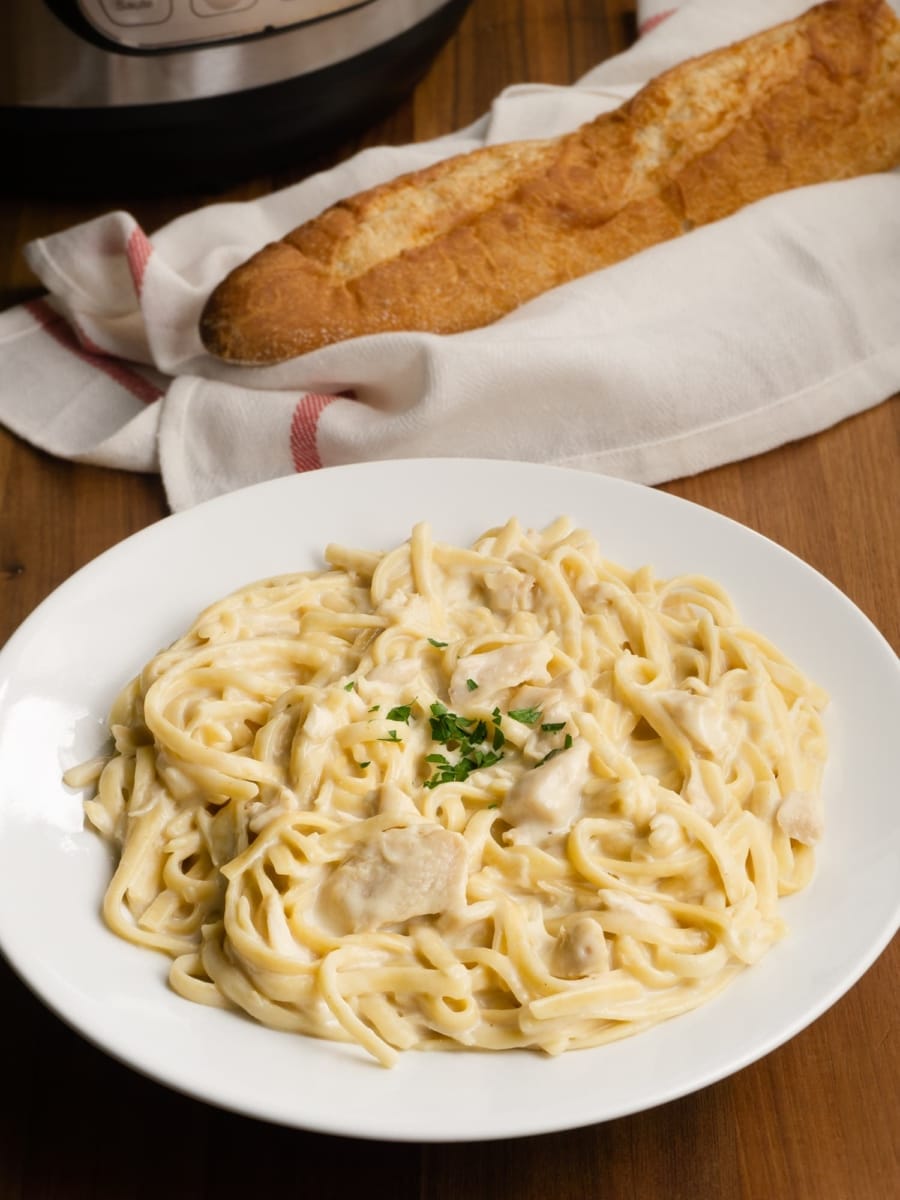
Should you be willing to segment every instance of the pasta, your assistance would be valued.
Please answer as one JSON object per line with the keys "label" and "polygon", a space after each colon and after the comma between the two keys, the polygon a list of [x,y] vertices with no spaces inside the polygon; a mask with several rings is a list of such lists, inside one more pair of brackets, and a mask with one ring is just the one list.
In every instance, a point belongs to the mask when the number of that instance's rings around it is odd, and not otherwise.
{"label": "pasta", "polygon": [[827,750],[822,715],[828,697],[762,636],[742,625],[726,592],[705,577],[656,578],[650,567],[629,570],[604,558],[593,536],[564,517],[537,532],[512,519],[465,548],[435,542],[428,524],[417,524],[407,541],[384,554],[329,545],[323,569],[256,582],[209,607],[182,638],[152,659],[113,703],[110,754],[66,773],[69,785],[87,787],[86,819],[119,853],[102,912],[115,934],[171,956],[170,985],[191,1001],[239,1009],[270,1027],[357,1044],[387,1066],[405,1049],[530,1047],[554,1054],[631,1035],[708,1000],[785,934],[778,899],[808,884],[823,823],[821,784]]}

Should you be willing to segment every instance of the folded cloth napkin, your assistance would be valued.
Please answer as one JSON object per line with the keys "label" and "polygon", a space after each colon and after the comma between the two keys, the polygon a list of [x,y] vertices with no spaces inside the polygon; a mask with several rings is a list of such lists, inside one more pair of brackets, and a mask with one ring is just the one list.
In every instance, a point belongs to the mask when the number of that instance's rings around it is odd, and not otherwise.
{"label": "folded cloth napkin", "polygon": [[265,369],[221,365],[203,352],[197,333],[198,314],[210,290],[233,265],[346,194],[483,144],[562,133],[619,104],[661,69],[799,14],[809,0],[648,0],[638,14],[643,34],[630,50],[602,64],[571,87],[515,86],[503,92],[480,122],[431,143],[370,149],[328,171],[254,202],[210,205],[181,217],[148,236],[126,212],[114,212],[26,246],[27,260],[47,290],[46,297],[0,314],[0,421],[40,448],[68,459],[160,474],[174,511],[241,486],[288,473],[367,459],[476,456],[548,462],[656,483],[752,455],[817,431],[900,391],[900,171],[801,189],[764,200],[729,218],[545,294],[488,327],[450,337],[401,332],[358,338]]}

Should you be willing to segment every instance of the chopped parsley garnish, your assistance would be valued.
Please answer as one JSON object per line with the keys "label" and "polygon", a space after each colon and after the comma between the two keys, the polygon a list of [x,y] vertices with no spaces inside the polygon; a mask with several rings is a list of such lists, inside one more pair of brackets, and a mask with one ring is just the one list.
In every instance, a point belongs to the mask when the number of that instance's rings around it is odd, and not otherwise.
{"label": "chopped parsley garnish", "polygon": [[536,765],[538,767],[549,761],[556,756],[572,746],[573,740],[571,735],[567,733],[562,747],[558,747],[548,752]]}
{"label": "chopped parsley garnish", "polygon": [[433,646],[437,648],[445,648],[448,644],[447,642],[441,641],[430,637],[426,640]]}
{"label": "chopped parsley garnish", "polygon": [[532,707],[513,710],[510,710],[508,715],[513,719],[527,725],[535,725],[540,719],[542,710]]}
{"label": "chopped parsley garnish", "polygon": [[493,765],[504,756],[472,746],[457,762],[452,762],[443,755],[435,754],[425,756],[427,761],[439,768],[423,785],[427,788],[433,788],[442,783],[464,781],[473,771]]}
{"label": "chopped parsley garnish", "polygon": [[468,743],[477,743],[483,741],[487,734],[487,724],[482,720],[477,721],[473,718],[465,718],[451,712],[440,702],[434,702],[430,708],[430,726],[433,740],[453,747]]}
{"label": "chopped parsley garnish", "polygon": [[362,769],[364,769],[371,765],[371,759],[363,762],[359,762],[357,765]]}
{"label": "chopped parsley garnish", "polygon": [[351,680],[346,684],[344,686],[344,690],[349,692],[355,689],[356,684],[355,680]]}
{"label": "chopped parsley garnish", "polygon": [[434,741],[458,752],[458,757],[454,762],[443,754],[434,753],[426,756],[426,761],[437,768],[423,786],[433,788],[442,783],[464,781],[473,771],[491,766],[500,761],[503,756],[499,751],[506,739],[497,726],[493,729],[491,749],[486,746],[489,733],[489,723],[483,719],[467,718],[451,712],[439,701],[431,705],[430,725],[432,737]]}
{"label": "chopped parsley garnish", "polygon": [[467,688],[470,692],[478,689],[479,684],[474,680],[470,678],[466,680],[466,684]]}
{"label": "chopped parsley garnish", "polygon": [[[449,710],[445,704],[435,700],[430,706],[429,724],[432,741],[445,748],[446,753],[436,752],[425,755],[425,760],[433,769],[431,776],[424,782],[424,787],[432,789],[444,783],[464,781],[475,771],[495,765],[504,758],[503,748],[507,740],[500,726],[504,715],[496,705],[489,719],[464,716]],[[540,722],[541,711],[537,706],[510,710],[506,716],[532,727]],[[386,714],[386,719],[409,724],[413,714],[413,703],[393,706]],[[572,734],[566,734],[563,745],[550,750],[537,765],[542,765],[573,744]],[[542,732],[557,733],[564,729],[566,722],[550,722],[539,725]],[[403,744],[395,729],[379,741]],[[466,683],[470,692],[477,690],[479,684],[470,678]],[[375,712],[381,706],[373,705],[368,711]],[[357,764],[362,768],[368,767],[370,762]]]}

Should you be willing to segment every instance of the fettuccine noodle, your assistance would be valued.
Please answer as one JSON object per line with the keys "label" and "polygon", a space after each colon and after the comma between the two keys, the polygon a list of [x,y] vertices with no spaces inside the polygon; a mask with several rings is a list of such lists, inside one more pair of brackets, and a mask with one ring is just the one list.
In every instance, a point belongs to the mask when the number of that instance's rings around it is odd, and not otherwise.
{"label": "fettuccine noodle", "polygon": [[184,636],[152,660],[118,697],[111,712],[112,754],[66,774],[69,784],[90,787],[86,818],[120,853],[102,910],[113,932],[171,956],[170,984],[188,1000],[240,1009],[270,1027],[359,1044],[386,1066],[404,1049],[534,1047],[553,1054],[626,1036],[705,1002],[786,933],[777,901],[810,881],[821,826],[825,695],[761,635],[743,627],[726,592],[705,577],[656,578],[649,567],[630,571],[605,559],[592,536],[563,518],[539,532],[511,520],[466,548],[436,543],[427,524],[416,525],[408,541],[385,554],[328,546],[325,569],[254,583],[207,609]]}

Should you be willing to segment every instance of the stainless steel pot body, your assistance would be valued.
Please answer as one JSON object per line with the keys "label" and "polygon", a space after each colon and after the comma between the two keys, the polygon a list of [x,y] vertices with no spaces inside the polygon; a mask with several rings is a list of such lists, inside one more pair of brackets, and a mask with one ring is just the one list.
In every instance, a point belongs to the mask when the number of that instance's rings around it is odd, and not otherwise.
{"label": "stainless steel pot body", "polygon": [[292,166],[319,154],[389,112],[413,86],[461,18],[471,0],[0,0],[0,133],[9,161],[17,162],[14,185],[79,192],[117,181],[122,187],[215,188],[246,174]]}
{"label": "stainless steel pot body", "polygon": [[444,0],[240,0],[4,0],[0,6],[0,106],[95,108],[175,103],[230,94],[292,79],[350,61],[415,29],[447,5]]}

